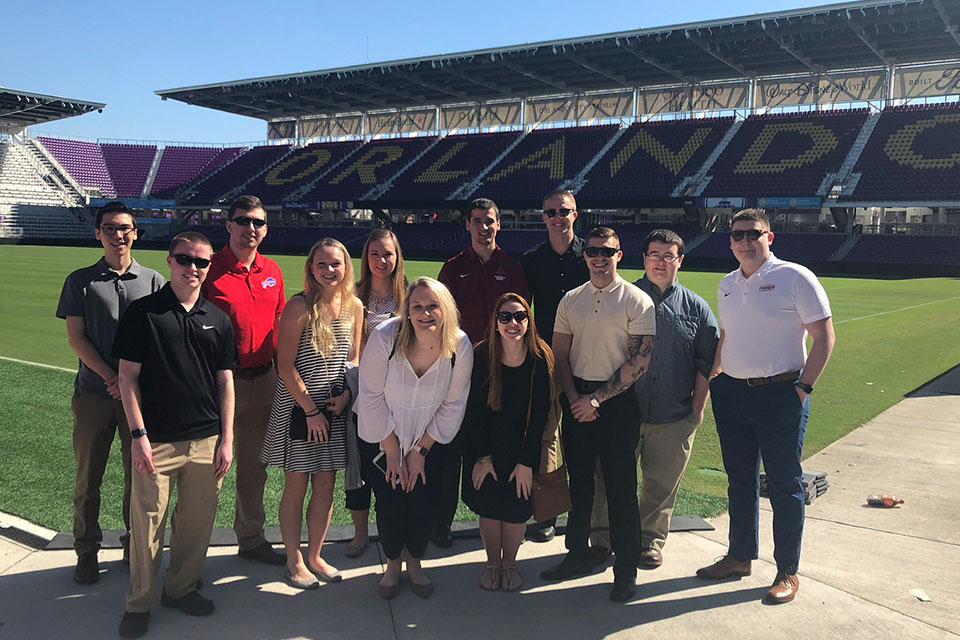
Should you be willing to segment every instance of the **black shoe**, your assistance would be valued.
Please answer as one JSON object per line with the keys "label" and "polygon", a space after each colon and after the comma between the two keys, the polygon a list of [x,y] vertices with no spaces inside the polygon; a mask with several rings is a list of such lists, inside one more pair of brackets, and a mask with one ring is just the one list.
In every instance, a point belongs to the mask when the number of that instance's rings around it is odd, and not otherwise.
{"label": "black shoe", "polygon": [[118,631],[119,635],[124,638],[138,638],[144,635],[148,629],[148,621],[150,612],[133,612],[125,611],[119,626]]}
{"label": "black shoe", "polygon": [[623,579],[621,580],[615,580],[609,595],[610,601],[622,603],[631,600],[635,595],[636,590],[635,579]]}
{"label": "black shoe", "polygon": [[192,591],[180,598],[176,599],[169,596],[164,592],[161,596],[161,604],[164,606],[178,609],[190,616],[206,616],[212,614],[215,608],[213,601],[196,591]]}
{"label": "black shoe", "polygon": [[598,566],[605,565],[613,555],[609,548],[600,546],[590,547],[589,556],[589,562],[591,565]]}
{"label": "black shoe", "polygon": [[554,526],[549,526],[545,527],[532,529],[528,534],[529,539],[535,542],[544,543],[551,541],[555,536],[556,532]]}
{"label": "black shoe", "polygon": [[256,547],[246,550],[238,549],[238,557],[244,559],[255,560],[273,566],[280,566],[286,564],[286,555],[275,551],[270,543],[265,541]]}
{"label": "black shoe", "polygon": [[593,572],[592,568],[586,563],[572,559],[569,554],[559,564],[541,572],[540,577],[544,580],[554,582],[562,581],[588,575]]}
{"label": "black shoe", "polygon": [[92,584],[98,582],[100,578],[98,558],[96,551],[91,553],[85,553],[79,556],[77,562],[74,573],[74,581],[80,584]]}
{"label": "black shoe", "polygon": [[453,539],[450,528],[447,526],[438,526],[431,536],[431,540],[438,548],[447,549],[452,547],[453,543]]}

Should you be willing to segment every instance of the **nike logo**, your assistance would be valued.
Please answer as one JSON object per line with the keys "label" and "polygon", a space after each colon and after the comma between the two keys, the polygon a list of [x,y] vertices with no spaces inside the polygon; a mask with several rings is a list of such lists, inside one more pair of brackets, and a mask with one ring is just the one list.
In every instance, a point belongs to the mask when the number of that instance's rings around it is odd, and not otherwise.
{"label": "nike logo", "polygon": [[724,293],[724,297],[730,296],[729,295],[733,292],[726,292],[728,293]]}
{"label": "nike logo", "polygon": [[460,274],[460,276],[459,276],[461,279],[466,277],[470,275],[469,273],[467,274]]}
{"label": "nike logo", "polygon": [[205,330],[213,329],[215,327],[211,325],[202,325],[202,329]]}

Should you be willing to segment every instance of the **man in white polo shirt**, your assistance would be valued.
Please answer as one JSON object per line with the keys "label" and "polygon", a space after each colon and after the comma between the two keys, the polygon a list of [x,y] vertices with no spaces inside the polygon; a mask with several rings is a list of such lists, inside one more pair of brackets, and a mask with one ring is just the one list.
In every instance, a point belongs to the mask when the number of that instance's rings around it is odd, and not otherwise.
{"label": "man in white polo shirt", "polygon": [[552,343],[563,408],[562,426],[566,464],[569,472],[572,507],[564,541],[569,552],[560,564],[540,573],[543,579],[557,582],[592,572],[589,555],[590,520],[594,496],[594,474],[599,460],[605,486],[609,517],[611,546],[615,554],[614,582],[609,599],[622,603],[634,597],[637,564],[640,559],[640,538],[635,450],[639,439],[638,403],[631,386],[648,369],[656,330],[656,313],[651,298],[637,287],[623,280],[615,270],[622,256],[617,235],[609,228],[597,227],[588,234],[584,254],[591,280],[565,294],[558,305]]}
{"label": "man in white polo shirt", "polygon": [[[797,575],[804,518],[801,454],[809,410],[809,397],[829,358],[835,341],[829,299],[815,275],[803,266],[777,259],[770,251],[774,236],[764,211],[748,208],[732,217],[731,248],[741,267],[723,278],[718,286],[718,314],[722,330],[710,387],[712,403],[728,481],[729,517],[728,553],[717,562],[696,572],[700,578],[717,579],[750,574],[752,559],[758,558],[759,468],[763,460],[774,521],[773,532],[777,576],[765,599],[770,603],[785,603],[794,599],[799,583]],[[807,334],[813,340],[808,354],[805,343]]]}

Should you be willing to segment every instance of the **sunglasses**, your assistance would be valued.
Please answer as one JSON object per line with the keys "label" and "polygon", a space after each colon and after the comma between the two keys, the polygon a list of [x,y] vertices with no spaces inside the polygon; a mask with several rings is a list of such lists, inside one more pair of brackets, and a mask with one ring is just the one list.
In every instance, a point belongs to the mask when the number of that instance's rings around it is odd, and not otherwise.
{"label": "sunglasses", "polygon": [[498,321],[502,324],[509,324],[510,320],[515,320],[518,324],[522,324],[529,317],[527,312],[525,310],[515,311],[516,312],[503,311],[497,312],[496,316]]}
{"label": "sunglasses", "polygon": [[183,254],[175,254],[172,256],[178,265],[183,266],[195,265],[199,269],[204,269],[208,267],[211,261],[208,259],[190,256]]}
{"label": "sunglasses", "polygon": [[229,221],[240,226],[246,226],[253,225],[256,229],[260,229],[267,225],[267,221],[263,219],[254,218],[246,216],[236,216]]}
{"label": "sunglasses", "polygon": [[543,212],[548,218],[553,218],[557,216],[564,218],[568,216],[571,213],[575,211],[575,209],[565,208],[557,208],[553,209],[544,209]]}
{"label": "sunglasses", "polygon": [[584,255],[591,258],[601,255],[607,258],[613,257],[620,250],[612,247],[585,247],[583,250]]}
{"label": "sunglasses", "polygon": [[730,232],[730,236],[733,241],[741,241],[745,238],[751,241],[757,241],[762,236],[767,234],[769,232],[755,229],[751,229],[749,230],[735,230]]}

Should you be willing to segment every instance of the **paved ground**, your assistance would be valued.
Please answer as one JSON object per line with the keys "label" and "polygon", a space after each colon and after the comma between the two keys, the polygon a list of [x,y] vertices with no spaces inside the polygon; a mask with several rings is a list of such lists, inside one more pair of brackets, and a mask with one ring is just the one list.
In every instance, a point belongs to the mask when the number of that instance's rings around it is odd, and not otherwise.
{"label": "paved ground", "polygon": [[[808,507],[799,597],[789,605],[767,606],[760,601],[774,575],[768,506],[761,511],[761,556],[749,578],[712,584],[693,577],[694,571],[725,551],[726,517],[714,519],[716,531],[671,534],[663,568],[640,573],[638,597],[626,606],[607,601],[612,570],[560,585],[543,585],[537,573],[562,557],[562,538],[545,545],[526,543],[521,547],[522,594],[484,593],[477,585],[483,558],[478,540],[458,540],[453,549],[426,562],[437,591],[432,600],[419,600],[408,589],[390,603],[378,599],[375,588],[382,567],[376,547],[356,561],[343,558],[343,544],[329,544],[328,559],[344,571],[345,581],[310,592],[295,592],[280,581],[279,569],[236,560],[234,547],[212,547],[205,571],[205,593],[217,602],[217,612],[207,619],[191,619],[176,611],[157,607],[151,618],[149,638],[321,638],[379,640],[430,638],[496,639],[520,637],[557,638],[725,638],[960,638],[960,501],[957,493],[960,455],[960,367],[806,461],[804,467],[829,472],[830,490]],[[122,610],[128,575],[116,549],[101,552],[102,580],[84,588],[71,582],[72,551],[37,551],[0,537],[0,638],[113,638]],[[863,507],[866,494],[892,491],[908,500],[900,509],[880,510]],[[922,589],[932,600],[922,603],[909,590]],[[0,524],[13,519],[0,515]]]}

